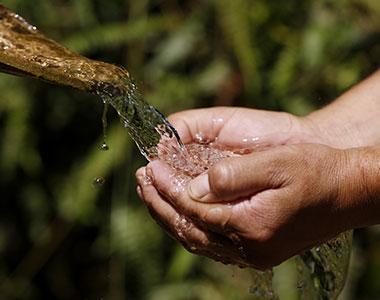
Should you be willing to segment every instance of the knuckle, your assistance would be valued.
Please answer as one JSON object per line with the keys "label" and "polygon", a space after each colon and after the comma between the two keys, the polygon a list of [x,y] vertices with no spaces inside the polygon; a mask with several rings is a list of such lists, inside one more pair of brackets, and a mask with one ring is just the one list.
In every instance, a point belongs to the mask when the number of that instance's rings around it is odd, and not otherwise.
{"label": "knuckle", "polygon": [[[272,158],[267,167],[266,173],[270,181],[276,185],[280,186],[289,182],[292,178],[292,174],[297,173],[295,169],[299,166],[300,155],[292,145],[288,146],[284,146],[276,150],[277,152],[273,160]],[[303,164],[300,165],[304,166]]]}

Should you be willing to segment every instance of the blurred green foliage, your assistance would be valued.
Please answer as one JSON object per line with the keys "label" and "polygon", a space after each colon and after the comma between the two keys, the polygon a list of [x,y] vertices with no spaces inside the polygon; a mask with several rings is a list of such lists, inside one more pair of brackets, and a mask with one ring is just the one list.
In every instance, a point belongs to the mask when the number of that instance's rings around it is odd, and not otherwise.
{"label": "blurred green foliage", "polygon": [[[102,102],[90,95],[36,81],[0,74],[0,81],[0,255],[0,299],[138,299],[161,300],[255,299],[248,291],[250,283],[249,272],[215,263],[189,254],[163,234],[152,220],[136,196],[134,171],[145,163],[113,112],[109,113],[108,152],[100,151]],[[237,105],[264,109],[281,110],[303,115],[326,104],[378,68],[380,60],[380,2],[371,0],[308,0],[304,1],[224,0],[107,0],[3,0],[4,4],[24,17],[46,34],[85,56],[126,66],[140,87],[147,100],[165,114],[189,108],[222,105]],[[380,230],[375,227],[357,232],[351,274],[343,299],[378,299],[380,295]],[[106,184],[100,188],[92,188],[92,179],[98,176],[106,177]],[[281,299],[294,299],[296,295],[286,295]]]}

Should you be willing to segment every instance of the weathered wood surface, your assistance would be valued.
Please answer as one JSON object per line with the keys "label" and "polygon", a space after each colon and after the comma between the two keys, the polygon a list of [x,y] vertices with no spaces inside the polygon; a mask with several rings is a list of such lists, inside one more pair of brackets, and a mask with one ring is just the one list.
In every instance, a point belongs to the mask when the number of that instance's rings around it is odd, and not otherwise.
{"label": "weathered wood surface", "polygon": [[26,22],[23,18],[0,3],[0,71],[20,76],[33,77],[57,84],[95,93],[97,92],[98,88],[104,89],[104,84],[108,86],[122,86],[122,81],[129,80],[129,74],[124,68],[114,65],[89,59],[82,56],[72,51],[55,41],[47,37],[38,31],[36,27]]}

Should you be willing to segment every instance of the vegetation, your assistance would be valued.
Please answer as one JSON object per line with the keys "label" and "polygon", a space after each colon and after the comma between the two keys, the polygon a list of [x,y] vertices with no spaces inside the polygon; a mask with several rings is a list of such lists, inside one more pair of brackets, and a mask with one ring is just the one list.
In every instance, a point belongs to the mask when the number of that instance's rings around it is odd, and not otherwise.
{"label": "vegetation", "polygon": [[[102,140],[102,101],[91,95],[33,80],[0,74],[0,188],[1,192],[0,229],[0,299],[125,299],[162,300],[255,299],[249,292],[250,276],[248,271],[226,266],[189,254],[164,234],[153,221],[136,195],[134,171],[145,162],[113,111],[109,111],[108,151],[99,151]],[[368,0],[308,0],[304,1],[224,0],[138,0],[80,0],[3,0],[4,4],[21,15],[47,35],[85,56],[125,66],[135,79],[146,99],[165,114],[189,108],[222,105],[232,105],[286,111],[299,115],[303,115],[331,101],[351,86],[377,69],[380,62],[380,2]],[[380,228],[374,227],[357,231],[351,273],[343,299],[376,299],[380,293]],[[103,176],[107,182],[101,187],[94,188],[91,183],[97,176]],[[297,299],[284,291],[282,299]]]}

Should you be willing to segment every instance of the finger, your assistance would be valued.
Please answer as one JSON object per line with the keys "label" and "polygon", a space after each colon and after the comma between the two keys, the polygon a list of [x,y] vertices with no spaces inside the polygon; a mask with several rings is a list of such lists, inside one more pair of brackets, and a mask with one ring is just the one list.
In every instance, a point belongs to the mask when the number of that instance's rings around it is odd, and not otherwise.
{"label": "finger", "polygon": [[140,167],[136,172],[136,177],[140,177],[145,176],[146,172],[145,169],[146,171],[146,167]]}
{"label": "finger", "polygon": [[228,121],[236,112],[237,108],[231,108],[220,107],[216,108],[197,109],[188,110],[170,115],[168,118],[169,120],[177,130],[184,144],[190,143],[194,141],[202,142],[200,138],[206,141],[212,141],[219,136],[223,128]]}
{"label": "finger", "polygon": [[[255,251],[250,250],[249,256],[244,253],[241,246],[242,241],[239,237],[235,238],[236,234],[232,230],[224,228],[231,215],[224,215],[223,209],[218,208],[224,206],[229,213],[232,210],[226,205],[202,203],[179,197],[179,193],[177,193],[177,199],[171,200],[177,207],[169,203],[163,194],[156,189],[154,185],[146,185],[142,187],[143,196],[152,216],[161,227],[173,238],[177,240],[190,252],[227,264],[236,264],[242,266],[256,266]],[[159,162],[149,164],[151,168],[160,167]],[[181,209],[189,213],[185,218],[182,214]],[[163,182],[159,177],[158,181],[154,179],[154,184]],[[167,179],[165,189],[169,186]],[[189,204],[195,204],[195,206],[189,206]],[[202,210],[207,207],[208,210]]]}
{"label": "finger", "polygon": [[175,209],[153,185],[148,186],[144,186],[142,189],[143,196],[146,204],[152,216],[159,224],[162,227],[173,237],[179,240],[183,241],[183,237],[186,231],[192,230],[193,224],[185,218],[180,216],[176,209]]}
{"label": "finger", "polygon": [[173,205],[179,213],[184,215],[191,219],[195,224],[221,234],[226,235],[226,231],[232,212],[232,207],[227,203],[202,203],[198,201],[194,201],[188,197],[186,190],[178,187],[170,180],[168,180],[172,171],[171,168],[164,163],[157,160],[148,164],[147,168],[152,174],[153,185],[159,189],[160,193],[164,195]]}
{"label": "finger", "polygon": [[136,179],[139,186],[149,185],[152,183],[152,179],[151,178],[146,172],[147,171],[146,167],[140,167],[136,172]]}
{"label": "finger", "polygon": [[211,202],[232,201],[248,195],[253,195],[264,190],[277,188],[282,184],[282,179],[279,171],[285,158],[286,151],[281,151],[274,149],[242,156],[238,156],[223,160],[214,166],[206,173],[199,176],[191,181],[187,188],[187,192],[190,198],[197,201],[206,202]]}
{"label": "finger", "polygon": [[142,186],[141,191],[142,189],[142,195],[145,200],[145,204],[149,207],[148,208],[156,212],[158,211],[160,216],[165,219],[169,220],[171,219],[175,219],[176,215],[178,214],[171,204],[168,202],[166,200],[158,191],[153,185],[144,185],[146,186]]}
{"label": "finger", "polygon": [[177,130],[182,140],[186,144],[195,141],[199,141],[199,137],[203,138],[203,141],[211,141],[218,137],[218,142],[222,145],[236,149],[249,149],[253,150],[270,148],[274,146],[299,143],[306,140],[313,140],[310,136],[306,137],[307,133],[303,131],[289,114],[280,112],[271,112],[244,108],[219,107],[189,110],[173,114],[167,117]]}
{"label": "finger", "polygon": [[175,208],[166,201],[153,186],[145,186],[142,188],[149,211],[154,220],[173,238],[180,242],[189,252],[228,264],[242,264],[243,262],[237,246],[229,239],[212,232],[206,230],[196,225],[190,220],[180,215],[175,209]]}
{"label": "finger", "polygon": [[168,220],[175,220],[179,214],[177,212],[155,188],[154,186],[150,185],[146,185],[141,187],[140,186],[142,196],[150,214],[157,224],[174,239],[177,239],[177,236],[173,229],[170,226]]}
{"label": "finger", "polygon": [[142,201],[142,202],[146,203],[145,202],[142,191],[141,186],[137,186],[136,190],[139,197]]}
{"label": "finger", "polygon": [[291,255],[281,256],[277,257],[275,261],[273,258],[273,253],[269,252],[267,246],[250,242],[250,247],[244,246],[248,243],[240,238],[234,239],[228,238],[198,226],[187,218],[180,215],[174,207],[155,189],[153,185],[146,185],[141,188],[150,214],[160,227],[164,229],[172,238],[180,242],[189,252],[215,260],[227,264],[236,264],[240,266],[248,266],[263,270],[271,266],[276,265]]}
{"label": "finger", "polygon": [[172,238],[176,240],[176,235],[172,229],[167,224],[162,221],[160,216],[150,207],[148,205],[148,211],[151,216],[162,229]]}

